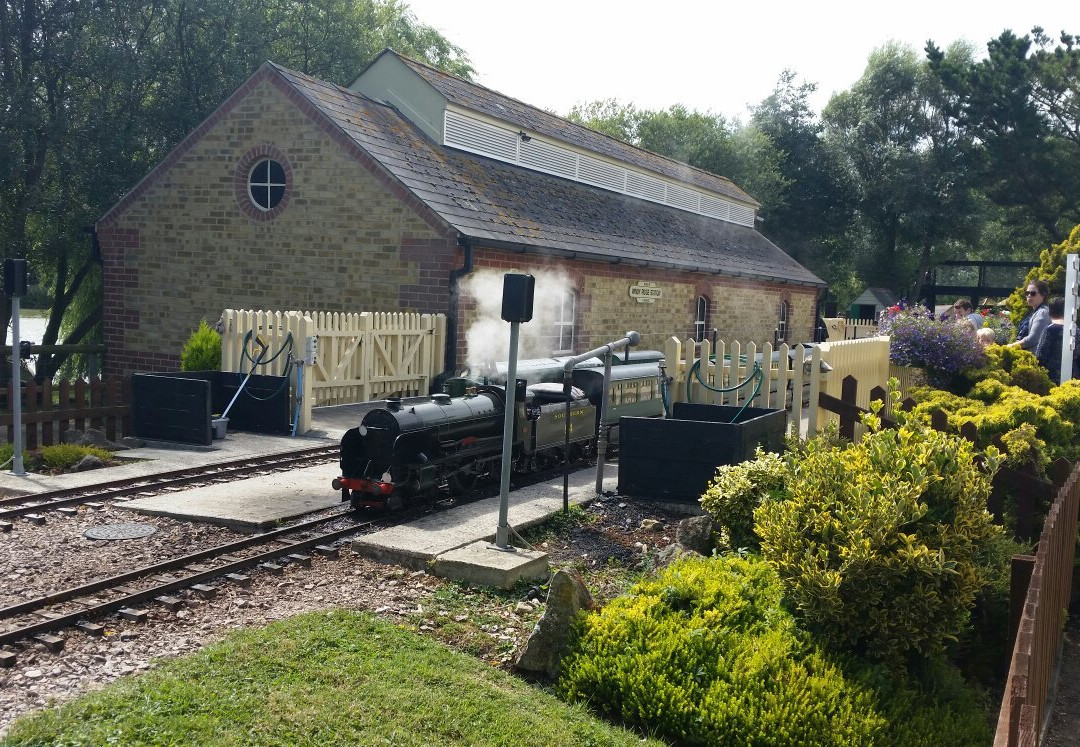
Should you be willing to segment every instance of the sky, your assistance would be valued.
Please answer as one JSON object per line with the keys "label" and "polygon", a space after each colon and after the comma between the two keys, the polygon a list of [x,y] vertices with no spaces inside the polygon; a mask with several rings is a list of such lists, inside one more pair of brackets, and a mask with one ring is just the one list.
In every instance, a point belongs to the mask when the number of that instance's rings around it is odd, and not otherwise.
{"label": "sky", "polygon": [[563,116],[576,104],[611,98],[645,109],[665,109],[678,103],[694,110],[747,120],[749,106],[769,96],[783,70],[793,69],[801,81],[818,83],[819,91],[810,103],[819,112],[832,93],[848,89],[862,75],[869,53],[892,39],[921,51],[929,38],[943,48],[962,38],[974,44],[978,54],[985,54],[986,43],[1007,28],[1022,36],[1038,24],[1055,40],[1061,30],[1080,35],[1080,3],[1076,0],[984,0],[917,0],[878,2],[764,0],[735,2],[690,0],[665,0],[658,2],[595,0],[403,0],[421,22],[434,27],[466,51],[477,72],[474,79],[483,86]]}

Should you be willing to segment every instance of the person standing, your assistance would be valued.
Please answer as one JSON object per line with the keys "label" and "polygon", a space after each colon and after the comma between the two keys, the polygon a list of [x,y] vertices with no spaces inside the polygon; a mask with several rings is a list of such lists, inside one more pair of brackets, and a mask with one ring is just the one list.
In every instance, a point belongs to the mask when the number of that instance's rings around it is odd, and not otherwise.
{"label": "person standing", "polygon": [[967,299],[961,298],[954,303],[953,308],[954,317],[957,323],[968,323],[971,327],[972,331],[976,331],[982,327],[983,319],[981,315],[973,311],[972,303]]}
{"label": "person standing", "polygon": [[1025,299],[1027,304],[1034,312],[1023,321],[1018,329],[1017,338],[1009,347],[1017,347],[1034,352],[1041,338],[1044,331],[1049,324],[1049,314],[1046,301],[1049,291],[1048,284],[1042,280],[1028,282],[1025,292]]}
{"label": "person standing", "polygon": [[[1055,385],[1060,384],[1061,362],[1063,351],[1064,315],[1065,300],[1059,297],[1049,300],[1048,309],[1049,322],[1036,349],[1036,356],[1039,362],[1047,371],[1050,378]],[[1073,374],[1074,378],[1080,373],[1077,369],[1078,359],[1080,355],[1080,345],[1074,346]]]}

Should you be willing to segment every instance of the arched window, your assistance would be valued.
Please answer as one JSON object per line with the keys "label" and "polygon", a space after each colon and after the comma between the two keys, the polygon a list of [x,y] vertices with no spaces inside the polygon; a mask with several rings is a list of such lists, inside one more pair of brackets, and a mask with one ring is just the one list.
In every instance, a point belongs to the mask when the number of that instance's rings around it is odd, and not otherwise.
{"label": "arched window", "polygon": [[781,300],[779,307],[779,318],[776,330],[776,343],[786,342],[788,335],[788,324],[789,302],[785,300]]}
{"label": "arched window", "polygon": [[704,296],[699,296],[697,300],[696,311],[694,326],[694,338],[696,342],[702,342],[705,338],[705,332],[707,323],[708,307],[708,299]]}
{"label": "arched window", "polygon": [[574,291],[566,289],[563,293],[562,301],[555,324],[554,334],[555,340],[555,348],[554,353],[559,354],[574,352],[574,330],[576,307],[576,297]]}

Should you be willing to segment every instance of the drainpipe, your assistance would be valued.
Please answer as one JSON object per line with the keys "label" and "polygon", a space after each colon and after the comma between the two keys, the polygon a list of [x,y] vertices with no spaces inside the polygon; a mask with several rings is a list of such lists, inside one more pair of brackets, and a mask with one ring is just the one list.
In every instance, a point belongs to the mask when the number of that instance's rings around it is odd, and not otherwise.
{"label": "drainpipe", "polygon": [[442,381],[457,374],[457,340],[459,309],[459,287],[460,279],[469,274],[473,269],[473,247],[468,237],[461,234],[458,238],[458,244],[463,250],[463,267],[450,271],[449,278],[449,299],[447,325],[447,343],[445,371],[436,378],[436,387],[440,392]]}

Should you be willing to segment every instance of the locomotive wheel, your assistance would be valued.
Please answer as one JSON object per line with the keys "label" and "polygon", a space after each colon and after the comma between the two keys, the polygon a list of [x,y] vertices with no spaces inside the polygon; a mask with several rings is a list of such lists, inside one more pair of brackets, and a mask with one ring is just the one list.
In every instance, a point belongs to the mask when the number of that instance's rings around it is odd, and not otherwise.
{"label": "locomotive wheel", "polygon": [[459,494],[466,494],[472,492],[476,487],[479,481],[479,475],[473,471],[459,471],[451,474],[448,478],[448,484],[452,492]]}

